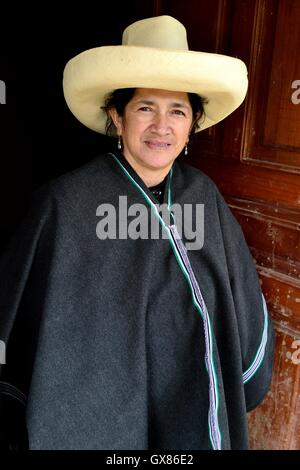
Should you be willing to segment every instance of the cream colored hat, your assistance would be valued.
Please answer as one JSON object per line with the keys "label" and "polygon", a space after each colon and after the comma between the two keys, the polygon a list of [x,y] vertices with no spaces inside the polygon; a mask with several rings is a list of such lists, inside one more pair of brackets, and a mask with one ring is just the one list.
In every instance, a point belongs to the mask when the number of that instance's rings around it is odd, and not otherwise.
{"label": "cream colored hat", "polygon": [[71,111],[82,124],[95,131],[105,134],[106,114],[101,108],[104,104],[107,96],[116,89],[123,88],[150,88],[197,93],[209,101],[205,106],[205,118],[201,126],[201,131],[219,122],[235,110],[244,100],[247,90],[248,83],[246,66],[240,59],[212,53],[189,51],[187,41],[186,30],[180,22],[169,16],[159,16],[138,21],[127,27],[123,33],[122,45],[97,47],[83,52],[76,56],[68,62],[64,70],[63,85],[64,94],[67,104]]}

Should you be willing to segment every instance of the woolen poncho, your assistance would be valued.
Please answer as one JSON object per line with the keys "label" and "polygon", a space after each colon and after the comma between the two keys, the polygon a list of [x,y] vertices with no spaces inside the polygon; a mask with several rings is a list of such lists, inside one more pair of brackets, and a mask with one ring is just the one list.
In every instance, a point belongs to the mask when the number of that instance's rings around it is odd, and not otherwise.
{"label": "woolen poncho", "polygon": [[48,183],[35,192],[29,212],[20,225],[1,259],[0,268],[0,339],[7,344],[7,364],[2,366],[2,390],[22,401],[27,395],[26,416],[30,449],[244,449],[248,447],[247,412],[259,404],[269,388],[272,373],[273,351],[273,330],[252,258],[240,227],[213,182],[199,170],[176,161],[167,177],[164,200],[168,204],[204,204],[204,243],[201,249],[184,251],[185,239],[177,240],[175,231],[166,227],[167,237],[156,239],[100,239],[96,231],[99,220],[96,209],[104,203],[119,207],[119,196],[127,196],[128,205],[143,204],[151,214],[157,200],[121,154],[103,154],[84,166]]}

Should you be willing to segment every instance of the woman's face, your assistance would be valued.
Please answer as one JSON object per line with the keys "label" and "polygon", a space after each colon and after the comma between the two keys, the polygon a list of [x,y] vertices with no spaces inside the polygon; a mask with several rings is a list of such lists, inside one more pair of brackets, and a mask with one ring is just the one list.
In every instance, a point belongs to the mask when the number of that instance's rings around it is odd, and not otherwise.
{"label": "woman's face", "polygon": [[188,141],[190,130],[192,126],[193,117],[192,110],[187,93],[150,89],[138,88],[132,98],[126,106],[123,116],[119,116],[115,109],[110,112],[118,133],[122,138],[124,156],[139,175],[148,174],[152,172],[156,173],[160,171],[167,174],[173,162],[178,156]]}

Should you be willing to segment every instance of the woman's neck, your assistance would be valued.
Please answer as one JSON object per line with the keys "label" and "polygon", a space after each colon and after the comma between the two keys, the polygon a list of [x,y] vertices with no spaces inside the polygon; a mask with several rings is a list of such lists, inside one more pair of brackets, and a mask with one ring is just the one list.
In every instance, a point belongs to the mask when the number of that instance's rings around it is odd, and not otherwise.
{"label": "woman's neck", "polygon": [[140,165],[134,160],[128,157],[124,154],[125,158],[143,181],[147,187],[155,186],[162,182],[165,178],[169,172],[172,166],[173,162],[172,162],[167,166],[163,168],[151,168],[144,166]]}

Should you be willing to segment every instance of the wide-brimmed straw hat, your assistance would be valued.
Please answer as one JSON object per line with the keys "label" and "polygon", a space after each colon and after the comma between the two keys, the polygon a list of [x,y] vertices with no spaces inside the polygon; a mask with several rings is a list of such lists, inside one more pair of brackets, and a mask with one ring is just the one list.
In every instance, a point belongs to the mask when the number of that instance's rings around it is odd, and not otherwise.
{"label": "wide-brimmed straw hat", "polygon": [[185,27],[173,17],[167,16],[159,16],[138,21],[127,27],[123,33],[122,45],[96,47],[83,52],[71,59],[66,65],[64,70],[63,85],[64,94],[67,104],[71,111],[82,124],[95,131],[105,134],[106,114],[101,108],[105,103],[107,96],[116,89],[125,88],[149,88],[196,93],[206,98],[207,102],[204,106],[205,116],[201,124],[201,131],[219,122],[235,110],[244,100],[247,90],[248,82],[246,65],[240,60],[233,57],[212,53],[189,51]]}

